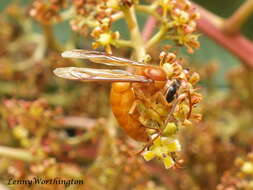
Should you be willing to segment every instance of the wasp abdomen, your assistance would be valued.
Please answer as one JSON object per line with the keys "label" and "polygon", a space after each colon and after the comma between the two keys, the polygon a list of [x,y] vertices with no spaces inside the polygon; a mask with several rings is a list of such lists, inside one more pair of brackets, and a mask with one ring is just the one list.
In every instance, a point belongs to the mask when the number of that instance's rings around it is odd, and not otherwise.
{"label": "wasp abdomen", "polygon": [[135,100],[135,95],[132,88],[130,83],[124,83],[116,82],[118,83],[113,83],[112,86],[110,97],[111,104],[112,108],[112,110],[119,124],[130,137],[138,141],[148,141],[148,136],[146,132],[146,128],[138,121],[138,116],[134,115],[129,115],[129,111]]}

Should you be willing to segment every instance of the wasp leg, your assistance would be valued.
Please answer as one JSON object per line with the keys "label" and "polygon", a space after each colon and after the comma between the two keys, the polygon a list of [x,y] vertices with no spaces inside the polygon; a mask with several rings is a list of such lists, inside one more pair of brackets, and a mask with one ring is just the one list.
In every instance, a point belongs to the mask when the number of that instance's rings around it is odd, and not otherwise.
{"label": "wasp leg", "polygon": [[145,149],[149,149],[150,146],[152,146],[153,142],[159,137],[162,135],[159,133],[158,132],[157,136],[156,136],[152,139],[138,152],[137,151],[137,155],[139,155],[145,151]]}
{"label": "wasp leg", "polygon": [[175,166],[174,164],[173,169],[177,169],[177,168],[182,169],[186,168],[182,165],[184,161],[182,160],[178,160],[177,158],[177,154],[176,156],[175,152],[173,152],[169,154],[175,163]]}
{"label": "wasp leg", "polygon": [[136,89],[134,92],[137,98],[138,99],[142,101],[148,103],[146,104],[150,104],[153,102],[149,99],[151,98],[147,98],[144,93],[140,90]]}
{"label": "wasp leg", "polygon": [[191,95],[189,91],[188,93],[189,107],[190,108],[187,116],[187,119],[189,119],[191,115],[192,111],[192,106]]}
{"label": "wasp leg", "polygon": [[159,100],[163,105],[168,105],[166,106],[171,107],[171,103],[168,103],[165,97],[162,92],[158,92],[154,95],[153,99],[155,100]]}
{"label": "wasp leg", "polygon": [[139,100],[135,100],[131,106],[128,113],[130,114],[128,115],[133,115],[133,114],[135,111],[139,102],[140,103],[142,102]]}
{"label": "wasp leg", "polygon": [[173,105],[171,109],[169,114],[168,115],[167,119],[166,119],[165,123],[168,123],[171,119],[172,121],[173,112],[174,114],[175,109],[179,102],[178,99],[178,94],[174,95],[177,96],[175,98],[175,102],[174,100]]}

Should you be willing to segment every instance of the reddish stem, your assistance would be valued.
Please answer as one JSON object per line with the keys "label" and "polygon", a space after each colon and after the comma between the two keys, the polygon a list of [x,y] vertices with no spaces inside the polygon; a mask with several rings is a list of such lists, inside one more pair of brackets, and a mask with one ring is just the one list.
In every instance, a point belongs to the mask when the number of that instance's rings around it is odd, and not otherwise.
{"label": "reddish stem", "polygon": [[222,31],[221,27],[217,26],[217,24],[216,23],[212,21],[212,14],[208,11],[196,5],[195,4],[196,10],[200,13],[201,17],[197,22],[198,29],[205,34],[224,47],[239,58],[242,62],[251,67],[253,67],[253,44],[247,39],[242,35],[240,33],[232,35],[229,35]]}
{"label": "reddish stem", "polygon": [[[253,44],[247,39],[242,35],[240,33],[232,35],[229,35],[223,32],[221,28],[221,19],[207,10],[195,4],[193,4],[196,9],[200,13],[201,17],[197,22],[198,29],[202,32],[207,36],[211,38],[219,44],[228,50],[239,58],[242,62],[251,67],[253,67]],[[156,21],[154,17],[150,16],[147,21],[144,28],[143,33],[143,38],[146,40],[150,38],[154,30],[156,25]]]}
{"label": "reddish stem", "polygon": [[142,32],[142,37],[144,42],[146,42],[151,36],[156,25],[156,20],[153,16],[149,16],[145,24],[144,28]]}

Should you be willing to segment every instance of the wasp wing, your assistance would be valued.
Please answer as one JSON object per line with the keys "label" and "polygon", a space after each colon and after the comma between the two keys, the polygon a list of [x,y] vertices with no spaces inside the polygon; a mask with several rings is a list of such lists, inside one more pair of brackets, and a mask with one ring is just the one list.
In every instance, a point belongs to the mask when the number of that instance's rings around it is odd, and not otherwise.
{"label": "wasp wing", "polygon": [[122,70],[96,69],[87,68],[69,67],[66,67],[62,68],[57,68],[52,72],[59,77],[68,79],[72,80],[87,81],[94,81],[115,82],[141,82],[143,83],[152,82],[152,80],[140,75],[135,75],[126,71]]}
{"label": "wasp wing", "polygon": [[62,53],[62,57],[69,58],[90,59],[89,60],[95,63],[97,63],[114,66],[128,66],[145,67],[149,66],[150,67],[155,67],[157,66],[149,65],[144,63],[133,61],[129,59],[113,56],[109,54],[107,54],[103,52],[96,51],[84,50],[75,49],[73,50],[69,50]]}

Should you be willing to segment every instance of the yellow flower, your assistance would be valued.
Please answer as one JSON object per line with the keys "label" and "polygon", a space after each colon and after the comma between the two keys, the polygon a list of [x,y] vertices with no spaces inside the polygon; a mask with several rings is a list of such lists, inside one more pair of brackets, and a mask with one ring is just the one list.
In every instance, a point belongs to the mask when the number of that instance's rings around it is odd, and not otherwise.
{"label": "yellow flower", "polygon": [[157,157],[163,160],[164,166],[165,164],[166,169],[171,168],[175,163],[170,154],[170,153],[179,151],[181,150],[181,146],[178,140],[176,139],[171,138],[167,137],[158,137],[155,141],[154,139],[153,145],[146,151],[144,151],[142,155],[146,161],[149,161],[156,157]]}

